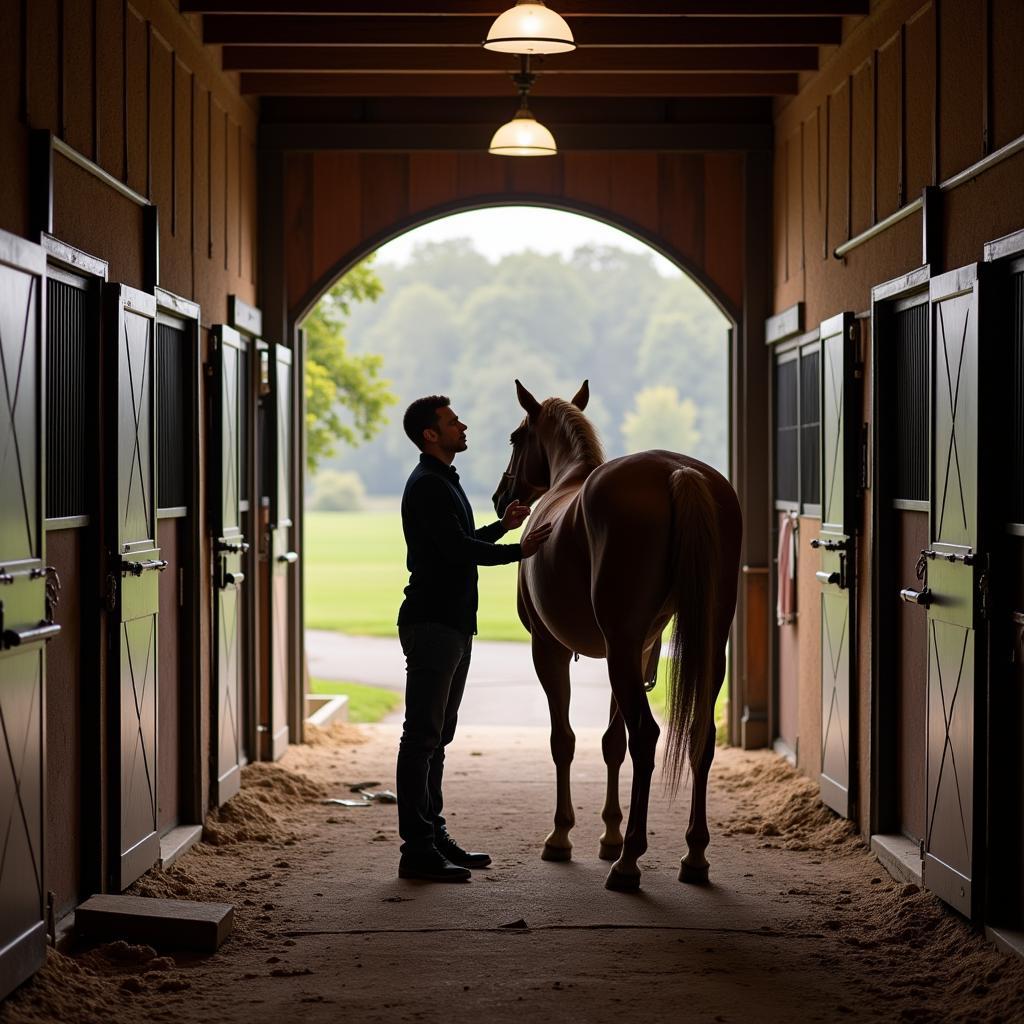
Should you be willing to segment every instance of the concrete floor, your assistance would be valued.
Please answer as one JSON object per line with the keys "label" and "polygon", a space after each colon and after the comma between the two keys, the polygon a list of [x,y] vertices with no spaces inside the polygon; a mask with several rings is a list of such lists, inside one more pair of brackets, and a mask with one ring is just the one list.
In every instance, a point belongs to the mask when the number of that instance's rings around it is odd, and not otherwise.
{"label": "concrete floor", "polygon": [[697,889],[676,881],[689,798],[672,802],[655,786],[642,893],[625,896],[602,888],[607,866],[596,857],[604,783],[598,730],[579,730],[574,783],[576,857],[568,864],[544,863],[538,854],[554,808],[546,729],[462,728],[449,756],[446,791],[451,829],[465,844],[491,852],[495,865],[463,886],[434,886],[397,879],[398,847],[394,806],[349,810],[319,802],[326,795],[347,796],[347,782],[372,780],[392,785],[397,728],[336,729],[336,742],[290,749],[282,764],[248,768],[242,793],[207,832],[221,844],[201,843],[170,872],[145,878],[136,888],[142,894],[232,901],[237,907],[237,932],[214,957],[152,958],[152,952],[105,948],[72,959],[54,954],[47,968],[0,1009],[0,1024],[104,1022],[380,1022],[403,1021],[716,1022],[1024,1020],[1024,972],[928,895],[890,880],[852,832],[816,802],[813,788],[772,754],[720,749],[711,780],[712,885]]}

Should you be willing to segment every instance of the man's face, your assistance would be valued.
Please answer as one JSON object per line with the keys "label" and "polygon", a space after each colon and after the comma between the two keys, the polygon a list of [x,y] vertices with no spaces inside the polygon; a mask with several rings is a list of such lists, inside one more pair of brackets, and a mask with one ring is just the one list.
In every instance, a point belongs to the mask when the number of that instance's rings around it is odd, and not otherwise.
{"label": "man's face", "polygon": [[467,450],[466,432],[468,428],[459,419],[456,413],[449,407],[443,407],[437,411],[437,427],[427,434],[427,439],[432,440],[431,434],[437,437],[437,444],[443,451],[453,454]]}

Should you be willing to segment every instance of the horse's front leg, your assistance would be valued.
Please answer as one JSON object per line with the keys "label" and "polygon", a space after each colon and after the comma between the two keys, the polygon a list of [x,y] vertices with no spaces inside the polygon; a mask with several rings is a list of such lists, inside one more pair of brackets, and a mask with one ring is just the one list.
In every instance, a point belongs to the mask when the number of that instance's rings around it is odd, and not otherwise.
{"label": "horse's front leg", "polygon": [[626,725],[628,743],[633,769],[630,809],[622,852],[606,878],[606,888],[630,892],[639,890],[641,874],[637,861],[647,850],[647,825],[651,778],[654,767],[655,750],[660,733],[660,729],[652,713],[644,691],[641,652],[628,643],[617,647],[609,641],[608,652],[608,665],[613,694]]}
{"label": "horse's front leg", "polygon": [[553,829],[545,841],[542,856],[545,860],[566,861],[571,859],[572,843],[568,835],[575,824],[570,785],[570,771],[575,749],[575,737],[569,721],[570,683],[569,666],[572,653],[552,637],[535,628],[532,637],[532,652],[535,669],[548,701],[551,723],[550,746],[556,772],[556,806]]}
{"label": "horse's front leg", "polygon": [[611,702],[608,727],[602,738],[602,752],[607,770],[606,796],[602,814],[605,829],[600,839],[599,856],[601,860],[616,861],[622,853],[623,839],[620,827],[623,817],[619,797],[619,777],[621,766],[625,758],[627,745],[625,724],[613,695]]}

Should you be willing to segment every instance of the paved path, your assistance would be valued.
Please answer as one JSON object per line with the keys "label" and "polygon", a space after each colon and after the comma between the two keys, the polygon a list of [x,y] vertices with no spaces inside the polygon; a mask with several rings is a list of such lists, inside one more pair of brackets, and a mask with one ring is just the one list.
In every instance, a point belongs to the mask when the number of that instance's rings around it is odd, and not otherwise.
{"label": "paved path", "polygon": [[[460,724],[467,725],[541,726],[550,723],[546,699],[535,674],[528,643],[478,641],[475,645],[467,689],[460,713]],[[325,631],[306,630],[306,649],[311,677],[356,682],[399,690],[404,690],[404,658],[397,638],[363,637]],[[605,726],[607,722],[610,694],[605,661],[582,658],[571,666],[572,696],[570,715],[574,728]],[[384,721],[401,721],[402,713],[397,712]]]}

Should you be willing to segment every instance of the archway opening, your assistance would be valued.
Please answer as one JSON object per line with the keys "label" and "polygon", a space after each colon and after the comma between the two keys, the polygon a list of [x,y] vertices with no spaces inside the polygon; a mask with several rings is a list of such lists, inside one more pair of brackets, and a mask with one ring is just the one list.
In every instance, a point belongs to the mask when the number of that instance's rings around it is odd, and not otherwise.
{"label": "archway opening", "polygon": [[[572,395],[585,377],[591,382],[589,416],[598,429],[609,458],[654,447],[683,451],[729,473],[729,317],[692,276],[646,241],[590,216],[520,204],[451,214],[403,232],[353,264],[324,294],[303,322],[312,366],[306,393],[315,394],[323,368],[343,350],[348,369],[349,400],[324,407],[322,395],[311,401],[305,532],[305,627],[311,693],[348,695],[350,718],[361,720],[400,715],[404,673],[394,625],[407,576],[399,507],[401,491],[418,454],[400,426],[408,402],[425,394],[446,394],[469,429],[469,447],[456,464],[480,525],[495,519],[488,500],[508,459],[508,435],[521,418],[512,380],[518,377],[539,397]],[[547,724],[547,704],[530,666],[528,637],[516,610],[516,566],[481,568],[479,628],[463,715],[480,724]],[[595,725],[607,720],[608,686],[602,661],[573,665],[573,724]],[[664,709],[664,684],[650,695],[656,714]],[[727,716],[728,683],[716,710],[720,724]]]}

